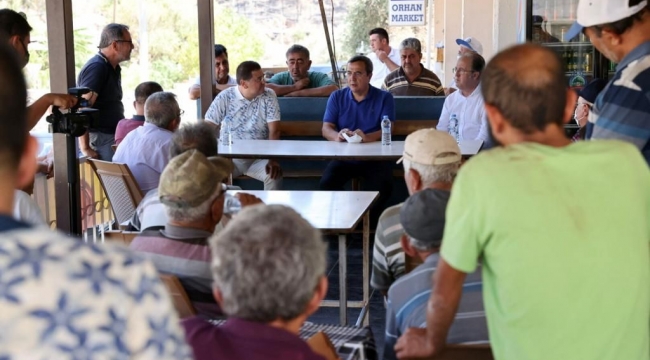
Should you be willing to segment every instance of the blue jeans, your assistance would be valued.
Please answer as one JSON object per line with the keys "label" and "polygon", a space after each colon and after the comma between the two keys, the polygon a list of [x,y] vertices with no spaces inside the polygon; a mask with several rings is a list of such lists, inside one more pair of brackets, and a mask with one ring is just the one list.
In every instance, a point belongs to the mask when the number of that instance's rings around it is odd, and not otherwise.
{"label": "blue jeans", "polygon": [[109,134],[98,132],[89,132],[89,143],[91,148],[97,152],[99,156],[99,160],[107,161],[111,162],[113,157],[114,153],[111,146],[115,144],[115,139],[114,134]]}

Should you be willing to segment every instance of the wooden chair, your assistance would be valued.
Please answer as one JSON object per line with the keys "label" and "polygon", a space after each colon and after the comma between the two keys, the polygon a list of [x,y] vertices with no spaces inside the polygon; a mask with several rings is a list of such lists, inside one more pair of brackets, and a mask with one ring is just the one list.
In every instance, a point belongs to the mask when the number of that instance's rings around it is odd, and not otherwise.
{"label": "wooden chair", "polygon": [[184,318],[196,315],[196,311],[191,302],[185,290],[177,277],[173,275],[163,274],[159,274],[160,278],[166,287],[172,299],[175,308],[180,318]]}
{"label": "wooden chair", "polygon": [[448,345],[443,353],[439,356],[434,358],[437,360],[493,360],[494,358],[489,344],[482,344],[480,345]]}
{"label": "wooden chair", "polygon": [[115,218],[118,224],[126,223],[133,215],[139,203],[141,202],[143,195],[133,175],[126,164],[113,163],[94,159],[87,159],[90,165],[97,175],[114,212]]}

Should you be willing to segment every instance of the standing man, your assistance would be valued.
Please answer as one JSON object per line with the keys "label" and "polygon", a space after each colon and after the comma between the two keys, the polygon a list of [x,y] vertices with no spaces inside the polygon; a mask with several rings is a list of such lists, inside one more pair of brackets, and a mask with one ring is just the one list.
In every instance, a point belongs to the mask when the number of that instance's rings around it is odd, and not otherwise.
{"label": "standing man", "polygon": [[415,38],[407,38],[401,42],[400,48],[401,66],[397,69],[391,72],[385,79],[382,85],[382,89],[388,91],[395,96],[444,96],[444,90],[438,77],[432,71],[425,69],[421,62],[422,57],[421,44],[419,40]]}
{"label": "standing man", "polygon": [[371,85],[377,88],[381,88],[385,78],[390,72],[395,70],[399,67],[400,61],[400,54],[398,50],[392,48],[389,44],[389,37],[387,31],[382,28],[376,28],[369,31],[370,43],[373,52],[366,56],[372,61],[373,67],[373,73],[370,82]]}
{"label": "standing man", "polygon": [[[473,37],[469,37],[464,39],[456,39],[456,42],[459,46],[457,57],[457,59],[464,55],[473,52],[482,55],[483,48],[481,43],[477,39]],[[452,78],[452,81],[447,89],[445,89],[445,95],[447,96],[455,91],[459,90],[458,89],[454,78]]]}
{"label": "standing man", "polygon": [[305,47],[297,44],[290,47],[286,53],[286,62],[289,69],[288,71],[276,74],[267,82],[266,86],[274,91],[277,96],[306,97],[326,97],[339,88],[326,74],[319,72],[309,71],[311,63],[309,50]]}
{"label": "standing man", "polygon": [[[444,349],[446,336],[455,314],[466,275],[474,271],[480,262],[483,268],[484,298],[491,346],[496,360],[586,359],[650,359],[650,172],[637,148],[623,141],[572,142],[565,136],[563,125],[571,120],[576,99],[575,91],[567,89],[563,65],[553,49],[525,43],[496,54],[486,69],[482,88],[493,136],[501,146],[484,153],[466,163],[456,179],[447,210],[440,260],[434,278],[434,287],[429,300],[426,330],[409,329],[397,342],[396,351],[399,358],[417,358],[435,355]],[[617,184],[615,191],[602,185],[614,178]]]}
{"label": "standing man", "polygon": [[79,74],[77,83],[79,87],[85,87],[90,88],[91,92],[85,95],[91,107],[99,110],[99,121],[88,129],[87,133],[79,138],[79,147],[84,155],[106,161],[112,161],[113,151],[111,147],[115,142],[115,133],[118,122],[124,118],[124,107],[122,103],[123,94],[121,80],[121,68],[119,63],[130,60],[131,53],[134,47],[131,35],[126,25],[111,23],[102,30],[99,47],[100,51],[86,63]]}
{"label": "standing man", "polygon": [[[359,135],[362,142],[373,142],[381,140],[381,117],[387,115],[391,120],[395,120],[395,108],[393,96],[389,93],[369,85],[373,70],[373,63],[366,56],[354,56],[348,61],[346,74],[349,87],[333,92],[329,97],[324,116],[322,130],[323,137],[330,141],[345,141],[343,134],[350,136]],[[375,224],[392,191],[392,163],[375,161],[345,161],[333,160],[328,164],[320,181],[320,190],[343,190],[346,183],[355,177],[359,177],[363,179],[368,190],[379,191],[379,199],[371,211],[371,223]]]}
{"label": "standing man", "polygon": [[[229,87],[236,86],[238,81],[229,75],[229,63],[227,49],[222,44],[217,44],[214,46],[215,66],[214,70],[216,81],[213,85],[213,96]],[[196,81],[188,90],[190,99],[193,100],[199,99],[201,94],[200,83],[200,77],[197,77]]]}
{"label": "standing man", "polygon": [[482,56],[474,52],[470,52],[460,57],[454,70],[456,83],[459,91],[453,93],[446,98],[443,107],[437,127],[438,130],[450,133],[457,141],[466,140],[481,140],[486,141],[489,134],[485,109],[480,87],[481,79],[481,75],[485,66],[485,61]]}
{"label": "standing man", "polygon": [[[29,61],[30,57],[28,47],[30,42],[30,33],[32,28],[27,21],[21,14],[9,9],[0,9],[0,38],[6,39],[9,46],[13,48],[16,54],[20,59],[21,66],[24,68]],[[44,95],[27,107],[27,127],[30,131],[43,116],[50,106],[57,106],[63,109],[69,108],[75,105],[77,101],[75,96],[64,94],[57,94],[52,93]]]}
{"label": "standing man", "polygon": [[[252,140],[256,139],[279,140],[280,136],[280,110],[277,98],[273,90],[265,88],[264,75],[259,64],[253,61],[245,61],[237,67],[237,75],[238,86],[229,88],[218,94],[205,114],[205,120],[216,127],[216,132],[222,140],[221,125],[228,121],[233,140]],[[243,174],[264,182],[264,190],[280,190],[282,186],[282,171],[277,161],[271,159],[263,160],[233,159],[234,167],[233,178]]]}
{"label": "standing man", "polygon": [[619,1],[611,0],[589,1],[581,0],[578,5],[577,20],[567,34],[567,39],[572,39],[582,31],[588,36],[592,44],[608,59],[617,64],[616,73],[608,85],[596,100],[589,116],[589,122],[585,138],[600,139],[620,139],[634,144],[642,153],[646,161],[650,166],[650,90],[650,10],[647,0],[629,0]]}

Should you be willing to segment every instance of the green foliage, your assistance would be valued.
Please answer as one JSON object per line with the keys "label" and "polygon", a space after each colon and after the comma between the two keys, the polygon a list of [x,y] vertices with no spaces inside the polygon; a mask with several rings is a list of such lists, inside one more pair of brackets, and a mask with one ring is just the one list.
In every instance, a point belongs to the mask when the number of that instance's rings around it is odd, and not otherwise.
{"label": "green foliage", "polygon": [[[232,8],[216,5],[214,18],[215,26],[215,43],[224,45],[228,50],[230,67],[231,67],[230,73],[234,74],[236,68],[241,62],[249,60],[259,61],[264,53],[264,48],[262,39],[259,33],[257,33],[248,19],[234,12]],[[198,74],[198,59],[195,66]]]}
{"label": "green foliage", "polygon": [[348,58],[355,54],[357,48],[363,40],[368,46],[368,31],[374,28],[379,27],[388,28],[388,0],[358,0],[352,5],[346,18],[346,30],[343,42],[343,53],[339,55],[339,59],[343,55],[343,58]]}

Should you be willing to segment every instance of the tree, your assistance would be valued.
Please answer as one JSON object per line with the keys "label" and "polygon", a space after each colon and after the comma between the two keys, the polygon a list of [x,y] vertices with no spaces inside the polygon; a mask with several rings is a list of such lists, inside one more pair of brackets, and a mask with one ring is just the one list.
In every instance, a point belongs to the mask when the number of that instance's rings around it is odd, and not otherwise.
{"label": "tree", "polygon": [[363,40],[368,45],[368,34],[369,30],[378,27],[388,28],[388,0],[357,0],[350,9],[346,21],[346,31],[344,37],[343,46],[344,58],[348,58],[356,53],[356,50]]}

